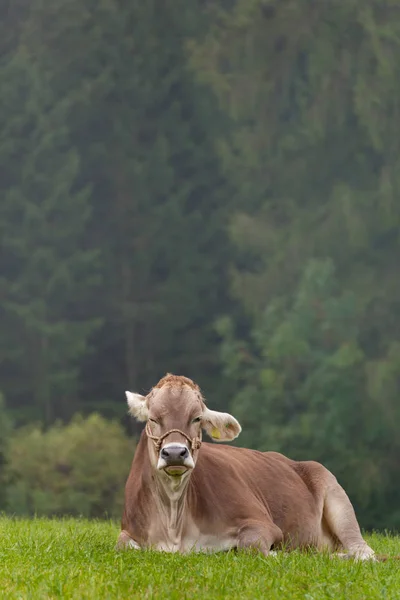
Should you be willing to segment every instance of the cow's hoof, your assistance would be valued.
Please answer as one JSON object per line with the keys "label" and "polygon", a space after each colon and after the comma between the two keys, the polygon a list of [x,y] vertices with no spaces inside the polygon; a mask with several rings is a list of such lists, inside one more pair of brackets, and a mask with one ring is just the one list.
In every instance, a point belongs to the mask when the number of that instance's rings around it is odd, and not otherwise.
{"label": "cow's hoof", "polygon": [[338,558],[344,560],[364,561],[368,561],[377,562],[377,559],[374,553],[366,552],[359,552],[355,553],[335,553],[331,555],[331,558]]}
{"label": "cow's hoof", "polygon": [[140,546],[131,538],[127,532],[123,531],[122,531],[119,536],[115,548],[116,551],[120,551],[132,549],[140,550]]}

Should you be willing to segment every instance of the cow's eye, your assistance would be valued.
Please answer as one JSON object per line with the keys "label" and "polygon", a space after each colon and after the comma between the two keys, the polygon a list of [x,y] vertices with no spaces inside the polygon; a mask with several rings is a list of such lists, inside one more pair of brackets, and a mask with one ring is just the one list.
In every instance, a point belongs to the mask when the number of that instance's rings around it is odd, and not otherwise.
{"label": "cow's eye", "polygon": [[199,416],[195,418],[192,420],[192,423],[195,423],[200,422],[201,418],[201,416]]}
{"label": "cow's eye", "polygon": [[149,421],[154,422],[152,423],[158,424],[158,421],[154,419],[150,418],[149,417]]}

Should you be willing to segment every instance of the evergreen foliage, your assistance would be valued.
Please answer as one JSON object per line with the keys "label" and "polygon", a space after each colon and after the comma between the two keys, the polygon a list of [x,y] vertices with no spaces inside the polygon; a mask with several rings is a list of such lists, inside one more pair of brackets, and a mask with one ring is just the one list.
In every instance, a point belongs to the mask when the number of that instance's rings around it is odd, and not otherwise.
{"label": "evergreen foliage", "polygon": [[0,100],[1,137],[0,158],[4,173],[1,183],[0,226],[2,245],[2,265],[0,283],[2,294],[2,369],[6,398],[25,405],[29,402],[27,415],[38,416],[49,424],[56,414],[70,416],[77,389],[78,363],[86,353],[88,338],[99,324],[85,308],[85,300],[95,292],[98,252],[86,247],[85,230],[90,215],[89,190],[78,186],[79,155],[70,142],[65,121],[69,102],[55,99],[47,79],[29,56],[26,49],[21,47],[0,72],[3,93]]}
{"label": "evergreen foliage", "polygon": [[223,361],[233,389],[232,405],[243,421],[246,442],[262,449],[274,448],[298,459],[319,459],[335,471],[357,505],[363,525],[400,527],[399,496],[396,474],[400,460],[400,447],[394,424],[399,420],[399,318],[400,279],[397,274],[400,253],[399,152],[399,105],[400,11],[397,3],[368,0],[336,3],[245,1],[238,0],[231,11],[222,13],[202,44],[192,44],[192,62],[202,79],[211,85],[233,122],[232,133],[219,144],[227,178],[235,183],[236,209],[230,222],[230,235],[240,254],[232,266],[231,291],[245,311],[249,323],[244,328],[235,316],[221,320],[219,326],[223,339]]}
{"label": "evergreen foliage", "polygon": [[278,449],[295,458],[317,459],[333,469],[356,503],[363,526],[400,528],[399,492],[396,480],[400,456],[398,436],[400,369],[400,236],[400,6],[393,0],[339,0],[335,2],[259,0],[189,1],[51,0],[0,2],[0,379],[7,410],[18,427],[39,420],[49,428],[57,419],[68,421],[75,412],[100,411],[106,417],[122,417],[126,412],[123,390],[145,391],[167,371],[181,372],[199,381],[213,407],[234,411],[245,427],[239,442],[263,449]]}

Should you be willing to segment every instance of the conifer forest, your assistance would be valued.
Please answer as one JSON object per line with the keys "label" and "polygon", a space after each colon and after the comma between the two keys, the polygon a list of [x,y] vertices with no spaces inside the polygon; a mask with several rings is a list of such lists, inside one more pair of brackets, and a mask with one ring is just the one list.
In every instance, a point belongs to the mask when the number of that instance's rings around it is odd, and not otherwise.
{"label": "conifer forest", "polygon": [[400,531],[400,6],[399,0],[0,0],[0,510],[18,514],[120,515],[124,483],[140,427],[128,418],[124,390],[146,393],[167,371],[188,376],[200,385],[211,408],[232,412],[244,428],[237,445],[282,452],[294,459],[317,460],[332,470],[349,494],[363,528]]}

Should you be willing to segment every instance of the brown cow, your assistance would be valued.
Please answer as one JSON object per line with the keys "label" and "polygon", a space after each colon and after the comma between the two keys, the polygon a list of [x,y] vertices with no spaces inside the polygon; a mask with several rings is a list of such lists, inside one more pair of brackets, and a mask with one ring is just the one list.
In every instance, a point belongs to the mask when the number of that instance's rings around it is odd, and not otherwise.
{"label": "brown cow", "polygon": [[344,556],[362,560],[375,558],[374,552],[363,539],[350,500],[333,475],[317,461],[295,462],[276,452],[265,452],[200,442],[202,428],[217,442],[231,441],[239,435],[241,428],[234,416],[208,409],[198,386],[189,378],[167,374],[146,397],[126,391],[130,414],[140,421],[147,421],[136,450],[125,491],[125,508],[117,548],[150,548],[172,552],[217,551],[238,548],[256,549],[267,555],[274,549],[284,546],[288,549],[311,547],[333,551],[341,549],[347,552]]}

